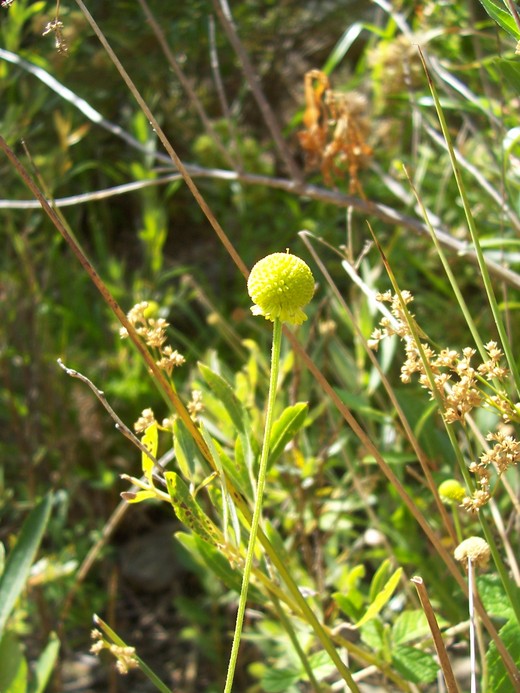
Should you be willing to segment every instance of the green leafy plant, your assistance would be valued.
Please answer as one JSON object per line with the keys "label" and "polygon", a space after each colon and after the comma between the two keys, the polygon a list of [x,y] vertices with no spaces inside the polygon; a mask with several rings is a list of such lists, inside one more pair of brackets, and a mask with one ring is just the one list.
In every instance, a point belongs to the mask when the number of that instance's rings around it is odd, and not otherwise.
{"label": "green leafy plant", "polygon": [[24,522],[16,542],[5,560],[5,549],[0,543],[0,691],[18,691],[22,693],[43,693],[51,676],[59,651],[60,643],[55,633],[50,634],[47,644],[34,663],[34,668],[30,671],[23,649],[21,638],[11,620],[16,612],[16,605],[24,590],[29,577],[30,571],[50,517],[53,499],[50,493],[34,507]]}

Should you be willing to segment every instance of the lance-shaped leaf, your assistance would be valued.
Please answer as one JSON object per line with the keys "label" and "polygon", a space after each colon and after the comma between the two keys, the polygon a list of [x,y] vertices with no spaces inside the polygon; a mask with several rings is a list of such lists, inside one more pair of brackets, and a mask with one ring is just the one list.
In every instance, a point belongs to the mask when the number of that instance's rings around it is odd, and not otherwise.
{"label": "lance-shaped leaf", "polygon": [[387,603],[389,601],[397,586],[401,577],[402,572],[402,568],[398,568],[390,577],[386,582],[380,591],[376,594],[364,615],[355,625],[358,628],[375,617]]}

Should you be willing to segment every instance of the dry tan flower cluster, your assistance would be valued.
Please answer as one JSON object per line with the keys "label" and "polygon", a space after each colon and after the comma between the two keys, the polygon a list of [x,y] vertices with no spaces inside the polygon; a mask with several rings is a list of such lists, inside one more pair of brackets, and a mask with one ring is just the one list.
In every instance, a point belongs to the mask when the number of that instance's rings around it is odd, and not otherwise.
{"label": "dry tan flower cluster", "polygon": [[[507,379],[509,372],[501,363],[503,355],[496,342],[490,340],[485,346],[488,358],[476,367],[471,363],[476,351],[468,346],[462,350],[442,349],[437,353],[427,342],[421,343],[422,355],[408,323],[415,317],[408,311],[408,320],[403,307],[413,301],[412,295],[404,290],[400,298],[389,291],[376,296],[378,301],[390,303],[391,317],[383,317],[379,327],[374,330],[368,343],[371,349],[376,349],[382,339],[392,335],[398,335],[404,343],[406,358],[401,369],[401,381],[409,383],[414,373],[418,373],[420,385],[429,392],[433,400],[434,394],[442,400],[442,415],[449,425],[457,421],[464,422],[467,415],[476,407],[484,406],[495,409],[500,415],[503,423],[520,420],[520,406],[510,401],[505,390],[497,389],[497,384]],[[487,440],[496,442],[494,447],[480,457],[479,461],[470,463],[469,471],[475,475],[477,487],[473,494],[462,499],[462,506],[466,509],[475,512],[488,502],[493,493],[490,486],[491,470],[493,466],[499,476],[512,466],[517,464],[520,458],[520,443],[511,435],[499,432],[488,434]],[[487,391],[486,381],[493,381],[492,396]],[[421,330],[416,326],[416,333],[422,335]],[[427,371],[424,360],[429,364]]]}
{"label": "dry tan flower cluster", "polygon": [[55,47],[58,53],[64,55],[68,55],[68,47],[63,34],[63,22],[56,18],[46,24],[45,28],[42,35],[45,36],[53,32],[55,39]]}
{"label": "dry tan flower cluster", "polygon": [[120,646],[112,644],[105,640],[102,633],[97,628],[91,631],[91,636],[94,642],[90,649],[93,654],[98,655],[104,649],[108,650],[116,659],[116,667],[120,674],[125,675],[130,670],[138,667],[138,662],[136,657],[135,648],[126,646]]}
{"label": "dry tan flower cluster", "polygon": [[[156,363],[158,367],[166,371],[168,375],[171,375],[173,369],[184,364],[185,360],[184,356],[170,346],[165,344],[167,338],[166,333],[169,323],[162,318],[157,318],[151,317],[150,313],[155,312],[155,306],[144,301],[133,306],[127,315],[128,320],[149,347],[159,350],[160,358]],[[122,327],[119,332],[122,339],[129,337],[126,328]]]}
{"label": "dry tan flower cluster", "polygon": [[138,420],[134,424],[134,430],[138,433],[142,433],[151,425],[156,421],[154,413],[151,408],[147,408],[142,411],[141,415]]}
{"label": "dry tan flower cluster", "polygon": [[499,431],[495,433],[489,432],[486,438],[489,442],[494,441],[495,445],[487,452],[483,453],[478,461],[470,464],[469,471],[475,475],[479,488],[470,496],[465,497],[462,502],[462,506],[466,509],[475,512],[488,502],[492,495],[490,484],[491,474],[490,468],[494,467],[499,477],[511,467],[517,465],[520,460],[520,443],[512,436]]}

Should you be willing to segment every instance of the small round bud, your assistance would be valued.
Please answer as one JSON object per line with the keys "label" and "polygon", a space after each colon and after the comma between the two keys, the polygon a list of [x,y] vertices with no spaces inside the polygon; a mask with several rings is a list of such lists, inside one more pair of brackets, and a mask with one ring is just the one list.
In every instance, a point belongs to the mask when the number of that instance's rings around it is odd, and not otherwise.
{"label": "small round bud", "polygon": [[467,562],[469,558],[474,565],[486,569],[490,556],[490,548],[487,542],[483,539],[479,537],[470,537],[458,545],[454,552],[454,558],[460,562]]}
{"label": "small round bud", "polygon": [[298,257],[288,253],[274,253],[257,262],[252,269],[248,281],[248,292],[254,304],[251,309],[253,315],[261,315],[272,322],[276,319],[296,325],[303,323],[307,318],[302,308],[309,303],[314,293],[314,279],[311,271],[307,264]]}
{"label": "small round bud", "polygon": [[452,502],[461,503],[466,495],[466,491],[459,481],[452,479],[448,479],[441,483],[438,489],[438,491],[442,501],[447,503]]}

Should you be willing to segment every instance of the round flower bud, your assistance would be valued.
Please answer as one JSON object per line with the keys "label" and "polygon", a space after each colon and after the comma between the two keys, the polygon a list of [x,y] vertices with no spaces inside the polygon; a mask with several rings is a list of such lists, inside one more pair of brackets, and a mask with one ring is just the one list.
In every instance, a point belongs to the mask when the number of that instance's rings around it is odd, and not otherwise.
{"label": "round flower bud", "polygon": [[465,489],[460,483],[460,482],[454,479],[448,479],[441,483],[438,489],[438,491],[442,501],[447,503],[452,502],[461,503],[466,495]]}
{"label": "round flower bud", "polygon": [[314,279],[311,271],[307,264],[300,258],[289,253],[275,253],[267,256],[255,264],[251,271],[248,281],[248,292],[254,304],[251,309],[253,315],[261,315],[271,321],[278,320],[296,325],[303,323],[307,318],[302,308],[310,302],[314,292]]}
{"label": "round flower bud", "polygon": [[454,552],[454,558],[460,562],[467,562],[469,558],[475,566],[486,568],[490,557],[490,548],[487,542],[483,539],[479,537],[470,537],[458,545]]}

